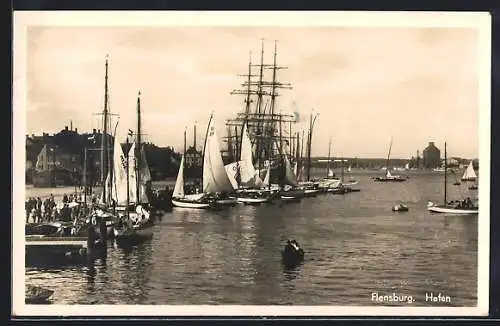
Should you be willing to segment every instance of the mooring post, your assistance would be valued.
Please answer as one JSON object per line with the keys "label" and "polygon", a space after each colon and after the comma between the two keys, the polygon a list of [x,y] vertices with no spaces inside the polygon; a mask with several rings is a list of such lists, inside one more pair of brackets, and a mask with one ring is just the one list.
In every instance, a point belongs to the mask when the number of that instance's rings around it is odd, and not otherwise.
{"label": "mooring post", "polygon": [[87,256],[88,260],[92,261],[94,257],[94,253],[95,241],[96,236],[94,226],[92,223],[89,223],[88,227],[87,240]]}
{"label": "mooring post", "polygon": [[99,230],[102,249],[101,254],[101,258],[106,258],[107,256],[107,238],[108,238],[106,222],[103,220],[102,219],[99,223]]}

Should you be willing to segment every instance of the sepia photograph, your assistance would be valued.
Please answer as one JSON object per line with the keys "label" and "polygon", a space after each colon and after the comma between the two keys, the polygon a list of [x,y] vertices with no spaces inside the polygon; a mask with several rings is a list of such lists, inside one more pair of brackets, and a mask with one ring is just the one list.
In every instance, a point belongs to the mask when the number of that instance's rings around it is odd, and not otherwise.
{"label": "sepia photograph", "polygon": [[13,315],[118,316],[247,316],[424,315],[487,316],[489,291],[491,19],[487,12],[108,12],[14,12],[13,61],[13,277],[12,281]]}

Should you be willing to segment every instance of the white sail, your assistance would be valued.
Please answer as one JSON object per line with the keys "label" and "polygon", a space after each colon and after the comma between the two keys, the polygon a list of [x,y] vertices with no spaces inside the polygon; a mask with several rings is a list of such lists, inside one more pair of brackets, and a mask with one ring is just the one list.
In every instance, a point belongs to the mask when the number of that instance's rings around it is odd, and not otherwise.
{"label": "white sail", "polygon": [[[128,153],[129,163],[129,203],[141,203],[143,204],[148,202],[146,187],[147,182],[151,180],[151,176],[147,164],[144,160],[145,160],[145,154],[142,147],[141,152],[142,157],[139,168],[137,165],[138,163],[136,159],[136,143],[133,143]],[[137,184],[138,178],[137,171],[140,175],[139,196],[137,196]]]}
{"label": "white sail", "polygon": [[330,168],[329,167],[327,176],[330,177],[330,178],[334,176],[334,173],[332,169]]}
{"label": "white sail", "polygon": [[[305,166],[302,166],[299,172],[298,179],[299,180],[302,182],[304,182],[306,178],[305,177]],[[332,175],[333,177],[333,174]]]}
{"label": "white sail", "polygon": [[203,167],[203,192],[208,193],[225,192],[229,192],[234,190],[224,167],[224,166],[215,127],[212,118],[208,130],[207,138],[205,141],[205,145]]}
{"label": "white sail", "polygon": [[294,174],[289,160],[286,154],[284,155],[285,165],[285,182],[286,184],[294,186],[297,185],[297,180],[295,174]]}
{"label": "white sail", "polygon": [[270,186],[270,165],[268,165],[267,168],[265,177],[261,184],[262,189],[263,188],[266,188]]}
{"label": "white sail", "polygon": [[474,170],[472,161],[471,160],[467,168],[462,177],[462,180],[474,180],[477,178],[476,174]]}
{"label": "white sail", "polygon": [[408,163],[406,163],[405,168],[406,170],[410,170],[410,164]]}
{"label": "white sail", "polygon": [[114,142],[113,159],[113,165],[112,186],[111,190],[112,194],[112,198],[115,200],[117,205],[126,205],[127,195],[127,184],[126,163],[126,158],[122,150],[119,140],[116,137]]}
{"label": "white sail", "polygon": [[298,175],[298,163],[296,162],[294,163],[293,172],[297,179]]}
{"label": "white sail", "polygon": [[185,196],[184,191],[184,178],[183,174],[184,166],[184,154],[181,159],[180,165],[175,185],[173,192],[173,197],[180,198],[181,198]]}
{"label": "white sail", "polygon": [[247,128],[247,124],[244,124],[243,128],[241,146],[241,155],[240,170],[241,184],[248,187],[259,187],[263,180],[260,179],[258,171],[254,168],[253,164],[252,151],[252,145],[249,137]]}
{"label": "white sail", "polygon": [[347,172],[351,172],[351,166],[349,165],[347,169]]}
{"label": "white sail", "polygon": [[389,169],[386,169],[386,177],[388,178],[392,177],[392,174],[391,174]]}

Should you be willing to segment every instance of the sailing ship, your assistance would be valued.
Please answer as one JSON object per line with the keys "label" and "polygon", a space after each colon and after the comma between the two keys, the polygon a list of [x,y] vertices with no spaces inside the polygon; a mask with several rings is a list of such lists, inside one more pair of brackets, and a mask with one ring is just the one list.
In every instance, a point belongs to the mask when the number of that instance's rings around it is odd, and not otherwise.
{"label": "sailing ship", "polygon": [[380,176],[374,178],[375,181],[382,182],[400,182],[407,181],[407,178],[404,178],[398,175],[392,175],[390,172],[389,163],[391,150],[392,148],[392,138],[391,138],[388,155],[386,162],[386,165],[385,176],[380,177]]}
{"label": "sailing ship", "polygon": [[[241,157],[239,151],[245,151],[249,147],[239,146],[241,137],[245,137],[241,129],[246,129],[251,142],[252,156],[252,164],[257,172],[258,177],[262,180],[269,175],[269,185],[265,187],[272,197],[276,196],[286,200],[290,197],[296,198],[304,193],[303,189],[298,189],[296,184],[288,184],[291,180],[286,180],[288,171],[293,172],[292,166],[296,165],[297,161],[291,163],[289,157],[285,157],[283,149],[285,144],[294,149],[293,142],[298,146],[298,138],[294,137],[293,126],[298,120],[297,114],[293,115],[277,112],[278,89],[291,89],[291,84],[277,81],[277,72],[285,67],[277,65],[277,43],[274,44],[274,58],[272,64],[264,64],[264,45],[262,41],[260,63],[254,66],[250,57],[248,68],[248,74],[244,75],[247,79],[242,85],[244,89],[231,91],[231,94],[238,94],[245,95],[245,108],[243,112],[237,114],[236,118],[227,120],[226,125],[228,129],[226,154],[233,163],[234,168],[242,162],[235,159]],[[239,198],[244,200],[242,196],[251,195],[268,196],[259,187],[237,191]],[[252,72],[252,67],[258,67],[258,72]],[[244,160],[244,165],[250,161]]]}
{"label": "sailing ship", "polygon": [[474,215],[478,214],[478,203],[473,203],[471,199],[469,198],[462,200],[447,202],[447,148],[445,143],[445,161],[444,184],[444,199],[442,205],[438,205],[432,202],[428,202],[428,211],[435,213],[442,213],[458,215]]}
{"label": "sailing ship", "polygon": [[172,204],[177,207],[188,208],[211,208],[209,207],[232,205],[238,201],[233,194],[234,190],[224,166],[219,145],[219,142],[213,120],[212,114],[208,124],[203,153],[203,157],[202,192],[194,194],[185,194],[184,189],[184,154],[182,158],[172,198]]}
{"label": "sailing ship", "polygon": [[474,170],[472,161],[471,160],[461,179],[463,181],[475,181],[477,180],[477,176]]}

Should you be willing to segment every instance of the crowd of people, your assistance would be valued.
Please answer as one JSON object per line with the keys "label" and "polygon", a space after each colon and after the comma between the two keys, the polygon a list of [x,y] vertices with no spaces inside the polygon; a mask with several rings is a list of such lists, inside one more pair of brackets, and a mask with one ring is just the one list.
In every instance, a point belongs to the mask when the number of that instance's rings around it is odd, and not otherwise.
{"label": "crowd of people", "polygon": [[97,204],[99,199],[97,195],[93,194],[90,199],[91,203],[88,204],[83,201],[81,194],[64,194],[61,204],[56,204],[53,194],[50,194],[50,196],[43,200],[39,197],[30,197],[25,201],[26,223],[29,224],[35,224],[58,221],[69,222],[75,221],[81,219],[86,219],[91,213]]}

